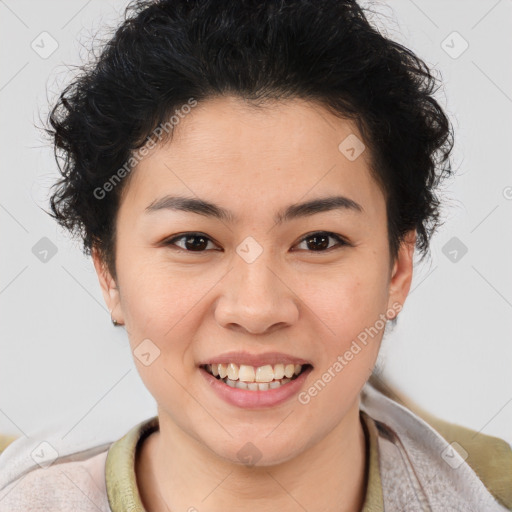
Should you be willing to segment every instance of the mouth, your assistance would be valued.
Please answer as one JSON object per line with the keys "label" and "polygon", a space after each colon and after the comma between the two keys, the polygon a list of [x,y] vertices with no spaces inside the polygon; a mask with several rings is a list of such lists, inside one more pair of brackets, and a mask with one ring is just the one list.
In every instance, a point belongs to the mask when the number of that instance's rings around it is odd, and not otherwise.
{"label": "mouth", "polygon": [[288,364],[280,363],[272,365],[255,366],[231,363],[218,363],[200,365],[201,368],[219,381],[232,388],[251,391],[266,391],[279,388],[286,385],[295,380],[312,368],[312,364]]}

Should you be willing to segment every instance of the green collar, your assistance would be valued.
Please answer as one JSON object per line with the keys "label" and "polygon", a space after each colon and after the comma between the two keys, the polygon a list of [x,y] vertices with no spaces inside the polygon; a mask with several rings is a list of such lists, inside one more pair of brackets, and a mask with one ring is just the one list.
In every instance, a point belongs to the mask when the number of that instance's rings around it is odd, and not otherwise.
{"label": "green collar", "polygon": [[[135,459],[138,447],[146,437],[159,428],[158,415],[136,425],[126,434],[111,445],[108,451],[105,470],[108,500],[112,512],[145,512],[137,486],[135,468]],[[374,421],[364,412],[360,411],[361,418],[367,441],[368,467],[368,477],[364,504],[361,512],[384,512],[382,489],[379,467],[378,442],[378,432]]]}

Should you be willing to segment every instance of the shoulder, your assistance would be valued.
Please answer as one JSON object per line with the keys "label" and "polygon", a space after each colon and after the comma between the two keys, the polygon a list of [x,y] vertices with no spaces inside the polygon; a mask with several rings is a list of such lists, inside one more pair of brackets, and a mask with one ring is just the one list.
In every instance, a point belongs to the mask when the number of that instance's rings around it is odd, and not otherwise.
{"label": "shoulder", "polygon": [[408,397],[394,389],[388,384],[379,379],[371,379],[371,385],[387,398],[409,410],[427,424],[447,443],[441,455],[445,462],[455,469],[463,461],[468,465],[495,500],[508,510],[512,510],[512,446],[503,439],[485,434],[455,423],[449,422],[434,415],[422,408]]}
{"label": "shoulder", "polygon": [[31,468],[13,480],[0,490],[0,512],[13,512],[30,510],[32,512],[76,510],[96,512],[98,511],[109,512],[104,475],[107,449],[95,454],[83,452],[72,457],[67,456],[65,461],[56,460],[49,465],[38,465]]}
{"label": "shoulder", "polygon": [[[512,511],[512,447],[504,439],[484,434],[457,424],[449,422],[437,417],[422,409],[415,408],[414,412],[435,429],[465,461],[474,471],[492,495],[503,505]],[[444,457],[450,457],[449,450]]]}
{"label": "shoulder", "polygon": [[110,512],[105,485],[105,461],[111,444],[119,437],[116,429],[105,428],[102,424],[94,424],[84,431],[76,431],[70,436],[62,435],[66,431],[59,421],[44,425],[30,435],[14,436],[0,435],[0,512],[50,511],[55,512],[73,510]]}
{"label": "shoulder", "polygon": [[145,432],[145,425],[158,425],[158,416],[129,425],[124,419],[111,421],[106,429],[104,423],[92,424],[87,428],[68,437],[69,430],[62,427],[60,420],[45,426],[28,436],[6,436],[0,452],[0,512],[41,512],[45,511],[60,512],[71,510],[79,510],[83,512],[111,512],[109,490],[116,487],[115,483],[121,478],[118,474],[122,469],[130,468],[133,472],[133,460],[131,456],[135,451],[139,437]]}

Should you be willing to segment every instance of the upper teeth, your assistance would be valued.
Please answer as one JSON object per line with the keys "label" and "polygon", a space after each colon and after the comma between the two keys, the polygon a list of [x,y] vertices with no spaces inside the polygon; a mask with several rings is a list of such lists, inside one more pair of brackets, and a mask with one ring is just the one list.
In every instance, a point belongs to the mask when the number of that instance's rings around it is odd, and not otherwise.
{"label": "upper teeth", "polygon": [[233,381],[238,380],[246,382],[270,382],[274,380],[279,380],[285,378],[291,378],[294,374],[298,375],[302,369],[302,365],[298,364],[285,364],[267,365],[256,367],[243,364],[239,366],[233,363],[227,364],[210,364],[206,365],[206,369],[214,375],[223,378],[227,377]]}

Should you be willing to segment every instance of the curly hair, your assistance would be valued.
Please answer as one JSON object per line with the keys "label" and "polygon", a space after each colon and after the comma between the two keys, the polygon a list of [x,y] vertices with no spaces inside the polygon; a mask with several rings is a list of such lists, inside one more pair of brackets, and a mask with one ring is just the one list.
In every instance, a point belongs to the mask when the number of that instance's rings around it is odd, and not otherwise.
{"label": "curly hair", "polygon": [[390,254],[393,262],[406,233],[414,228],[417,234],[416,247],[424,257],[428,252],[431,236],[440,224],[440,203],[436,190],[442,180],[452,174],[450,155],[453,145],[452,125],[433,95],[439,86],[429,67],[409,49],[385,37],[370,24],[362,8],[353,0],[155,0],[133,2],[126,8],[123,21],[93,61],[80,67],[80,72],[63,91],[50,113],[47,131],[51,136],[61,176],[50,199],[51,215],[64,227],[81,238],[85,254],[90,254],[93,247],[99,250],[115,279],[115,223],[122,190],[130,180],[125,179],[111,190],[106,199],[94,192],[129,162],[134,152],[146,143],[150,134],[193,97],[197,102],[222,95],[236,95],[259,106],[268,100],[298,98],[319,103],[338,117],[354,121],[371,155],[371,173],[385,195]]}

